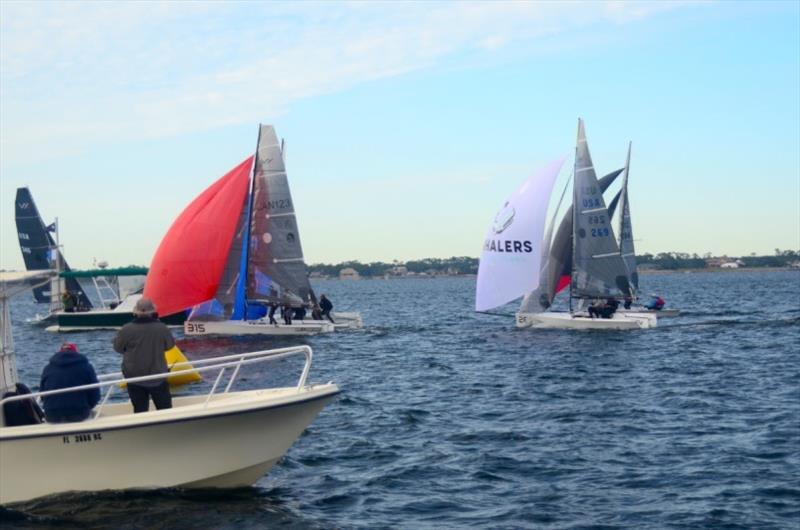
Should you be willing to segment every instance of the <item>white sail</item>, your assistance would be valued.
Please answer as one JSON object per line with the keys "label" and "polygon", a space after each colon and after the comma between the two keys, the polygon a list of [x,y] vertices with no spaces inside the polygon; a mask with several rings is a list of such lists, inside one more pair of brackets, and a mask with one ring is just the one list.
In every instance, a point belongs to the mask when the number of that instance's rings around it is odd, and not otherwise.
{"label": "white sail", "polygon": [[480,261],[476,289],[476,311],[485,311],[502,305],[522,296],[536,288],[539,282],[540,268],[542,256],[542,241],[545,229],[547,209],[555,181],[566,158],[562,157],[547,165],[527,180],[505,203],[493,219],[486,236]]}

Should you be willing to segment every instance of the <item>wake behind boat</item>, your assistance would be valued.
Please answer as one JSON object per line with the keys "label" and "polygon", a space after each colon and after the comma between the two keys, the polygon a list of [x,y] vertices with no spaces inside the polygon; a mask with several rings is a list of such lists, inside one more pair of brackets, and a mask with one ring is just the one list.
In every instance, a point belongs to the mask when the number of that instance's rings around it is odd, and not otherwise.
{"label": "wake behind boat", "polygon": [[[163,239],[153,259],[145,287],[145,296],[153,299],[164,315],[193,307],[184,329],[187,335],[219,334],[224,335],[310,335],[363,326],[359,313],[335,313],[328,319],[328,312],[311,287],[301,245],[297,220],[285,168],[283,146],[271,125],[260,125],[256,154],[250,157],[210,186],[181,213]],[[280,307],[284,318],[275,316]]]}

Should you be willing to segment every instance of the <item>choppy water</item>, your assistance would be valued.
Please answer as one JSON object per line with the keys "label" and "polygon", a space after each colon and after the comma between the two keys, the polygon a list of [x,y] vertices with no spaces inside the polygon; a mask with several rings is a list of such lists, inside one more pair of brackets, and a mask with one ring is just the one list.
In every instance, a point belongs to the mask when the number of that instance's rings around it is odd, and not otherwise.
{"label": "choppy water", "polygon": [[[257,487],[233,491],[114,493],[56,496],[0,511],[2,525],[24,528],[269,528],[798,528],[800,524],[800,272],[655,274],[643,277],[644,289],[664,294],[669,305],[685,310],[680,318],[660,320],[658,329],[634,332],[515,331],[512,318],[472,313],[474,278],[318,283],[340,310],[361,310],[367,327],[362,331],[308,338],[315,352],[312,380],[335,380],[343,390],[342,397],[329,406]],[[25,296],[12,307],[23,379],[34,385],[48,357],[63,339],[20,322],[36,310]],[[179,343],[189,358],[287,344],[260,340],[183,340]],[[118,359],[109,346],[112,331],[70,335],[101,371],[116,370]],[[247,387],[298,373],[289,364],[247,378]]]}

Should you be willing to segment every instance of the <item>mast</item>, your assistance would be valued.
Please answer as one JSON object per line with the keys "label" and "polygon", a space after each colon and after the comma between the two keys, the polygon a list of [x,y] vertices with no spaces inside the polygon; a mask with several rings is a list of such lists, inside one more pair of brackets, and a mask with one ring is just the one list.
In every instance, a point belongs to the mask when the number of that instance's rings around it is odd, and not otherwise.
{"label": "mast", "polygon": [[245,231],[240,266],[239,281],[237,285],[237,300],[241,299],[243,305],[241,319],[247,321],[247,283],[250,271],[250,238],[252,222],[252,217],[254,212],[253,201],[255,191],[256,171],[259,153],[258,152],[261,139],[261,124],[259,124],[259,128],[255,153],[253,157],[252,165],[250,173],[250,182],[247,200],[247,211],[244,229]]}
{"label": "mast", "polygon": [[577,192],[575,183],[577,178],[578,144],[581,136],[581,120],[579,117],[578,126],[578,136],[576,142],[574,163],[573,164],[573,195],[571,246],[572,244],[572,255],[573,257],[571,265],[569,302],[569,308],[571,314],[573,310],[574,282],[575,268],[575,247],[576,245],[575,232],[577,224]]}
{"label": "mast", "polygon": [[57,273],[51,285],[54,281],[56,289],[51,289],[51,312],[56,311],[62,308],[61,301],[63,290],[62,280],[59,274],[62,272],[61,257],[61,251],[59,235],[58,217],[55,217],[54,225],[55,227],[55,268]]}

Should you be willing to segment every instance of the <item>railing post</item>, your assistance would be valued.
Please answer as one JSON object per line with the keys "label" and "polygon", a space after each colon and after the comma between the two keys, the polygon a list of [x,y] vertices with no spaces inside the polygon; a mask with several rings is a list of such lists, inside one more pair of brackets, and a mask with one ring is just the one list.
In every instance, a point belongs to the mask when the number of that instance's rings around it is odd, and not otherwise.
{"label": "railing post", "polygon": [[108,400],[115,386],[115,385],[111,384],[106,392],[104,397],[100,404],[96,409],[94,419],[99,418],[101,412],[104,406]]}
{"label": "railing post", "polygon": [[244,356],[243,356],[239,358],[239,363],[237,364],[233,374],[232,375],[224,391],[225,394],[227,394],[232,386],[240,370],[241,365],[244,360]]}
{"label": "railing post", "polygon": [[214,383],[208,395],[204,404],[204,408],[206,408],[212,397],[217,387],[220,382],[223,375],[227,368],[221,368],[217,378]]}

